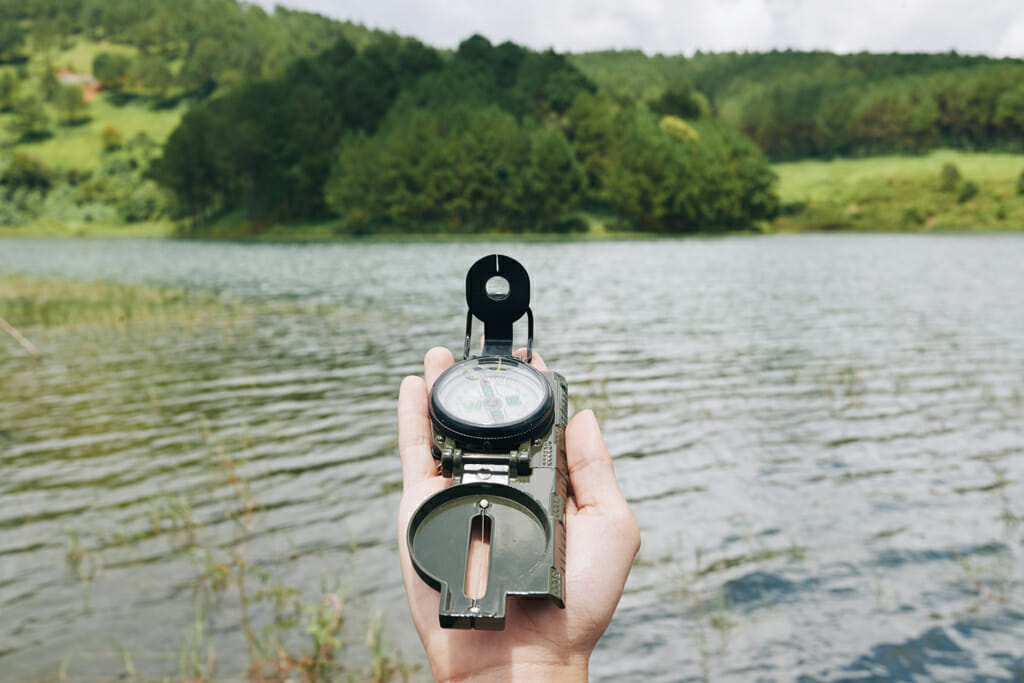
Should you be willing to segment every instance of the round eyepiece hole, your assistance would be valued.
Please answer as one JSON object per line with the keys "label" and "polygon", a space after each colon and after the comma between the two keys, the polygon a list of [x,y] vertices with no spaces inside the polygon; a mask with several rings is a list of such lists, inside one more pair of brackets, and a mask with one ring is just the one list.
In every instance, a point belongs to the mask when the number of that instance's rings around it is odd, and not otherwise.
{"label": "round eyepiece hole", "polygon": [[496,275],[487,280],[485,287],[486,295],[493,301],[504,301],[509,297],[510,289],[510,284],[507,279],[499,275]]}

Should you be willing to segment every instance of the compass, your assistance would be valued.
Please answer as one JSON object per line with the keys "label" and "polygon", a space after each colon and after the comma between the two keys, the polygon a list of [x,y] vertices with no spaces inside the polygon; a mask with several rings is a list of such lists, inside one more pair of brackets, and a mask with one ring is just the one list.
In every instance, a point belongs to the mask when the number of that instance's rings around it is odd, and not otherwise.
{"label": "compass", "polygon": [[429,407],[435,433],[460,441],[465,446],[488,448],[509,446],[540,436],[550,429],[554,416],[554,396],[548,381],[540,371],[517,359],[499,356],[466,359],[452,366],[434,384]]}
{"label": "compass", "polygon": [[[411,516],[406,535],[413,566],[422,580],[439,591],[439,623],[444,628],[503,629],[508,596],[545,597],[564,608],[565,538],[565,501],[569,484],[564,450],[569,396],[565,379],[554,371],[541,371],[531,366],[533,331],[529,275],[520,263],[502,254],[481,258],[470,268],[466,279],[467,317],[463,359],[445,370],[433,383],[428,410],[432,427],[432,448],[442,474],[453,483],[424,501]],[[513,356],[513,324],[525,315],[528,323],[526,361]],[[484,345],[480,357],[468,357],[474,317],[484,322]]]}

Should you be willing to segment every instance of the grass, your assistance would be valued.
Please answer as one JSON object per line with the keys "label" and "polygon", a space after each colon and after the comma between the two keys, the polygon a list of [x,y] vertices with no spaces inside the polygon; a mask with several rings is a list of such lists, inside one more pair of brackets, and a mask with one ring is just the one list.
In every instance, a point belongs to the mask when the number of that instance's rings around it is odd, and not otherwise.
{"label": "grass", "polygon": [[154,287],[128,286],[102,283],[60,282],[22,276],[2,275],[0,279],[0,316],[16,327],[48,327],[85,324],[99,324],[112,325],[132,321],[193,317],[203,312],[226,311],[232,308],[232,303],[220,301],[214,295],[190,293],[180,290]]}
{"label": "grass", "polygon": [[[85,115],[90,117],[89,121],[79,125],[69,126],[58,124],[52,126],[53,136],[39,141],[18,143],[16,147],[17,151],[35,155],[51,166],[66,169],[90,170],[100,165],[103,155],[101,132],[109,125],[113,125],[120,131],[124,140],[129,141],[142,132],[157,144],[162,144],[176,127],[185,111],[185,106],[181,104],[172,109],[155,110],[143,103],[130,103],[119,106],[112,103],[110,94],[101,93],[88,107]],[[9,137],[7,125],[13,114],[0,114],[0,134]],[[60,119],[59,113],[51,106],[46,106],[52,122]]]}
{"label": "grass", "polygon": [[290,301],[274,301],[249,302],[221,297],[212,293],[151,286],[124,285],[96,282],[56,281],[20,275],[0,275],[0,317],[16,328],[52,328],[83,325],[115,326],[136,322],[191,322],[215,319],[223,321],[240,321],[264,314],[282,315],[298,313],[320,315],[329,314],[333,309],[324,305],[308,306]]}
{"label": "grass", "polygon": [[44,218],[27,225],[15,226],[0,225],[0,238],[35,237],[172,237],[176,230],[175,222],[169,220],[129,223],[104,223],[80,221],[61,221],[50,218]]}
{"label": "grass", "polygon": [[112,43],[108,41],[95,41],[79,40],[72,45],[51,54],[50,59],[57,68],[67,67],[79,73],[91,73],[93,61],[98,54],[103,53],[120,54],[133,59],[139,54],[136,47],[123,44]]}
{"label": "grass", "polygon": [[[824,161],[812,160],[775,164],[773,168],[779,176],[779,193],[784,209],[774,226],[780,230],[834,230],[838,229],[900,231],[963,230],[1024,230],[1024,197],[1018,194],[1018,182],[1024,169],[1024,154],[977,153],[940,150],[923,156],[892,156]],[[962,178],[957,186],[945,192],[940,186],[940,174],[945,164],[955,164]],[[976,183],[979,191],[974,197],[961,201],[961,191],[966,182]]]}
{"label": "grass", "polygon": [[[52,124],[53,137],[33,142],[16,142],[6,128],[13,115],[0,112],[0,145],[11,146],[19,151],[37,155],[50,166],[87,170],[97,167],[101,162],[103,151],[100,134],[106,126],[113,125],[121,132],[123,140],[128,141],[140,133],[144,133],[157,144],[162,144],[175,128],[186,110],[186,106],[180,103],[172,108],[154,109],[146,98],[138,98],[119,105],[114,103],[115,96],[108,92],[101,92],[97,98],[88,104],[83,116],[90,118],[86,123],[68,126],[58,123],[62,118],[59,111],[51,104],[45,105]],[[47,68],[68,68],[81,73],[91,73],[94,57],[103,52],[116,53],[134,57],[138,52],[136,48],[103,41],[78,40],[66,47],[35,53],[28,63],[29,77],[19,88],[18,95],[38,94],[41,77]],[[14,65],[0,65],[0,77],[6,72],[15,72],[18,67]]]}
{"label": "grass", "polygon": [[[234,680],[375,681],[407,680],[419,667],[406,663],[387,635],[379,614],[373,615],[364,626],[363,646],[351,637],[342,593],[323,582],[312,600],[302,596],[309,592],[287,584],[284,579],[247,561],[245,553],[263,511],[224,445],[217,443],[204,431],[204,440],[210,451],[207,463],[210,485],[187,493],[161,496],[152,501],[145,523],[135,528],[97,529],[90,531],[67,529],[65,558],[71,579],[83,586],[88,609],[88,585],[102,575],[104,554],[111,550],[121,550],[158,538],[166,540],[170,553],[165,561],[189,567],[193,617],[178,646],[178,672],[181,680],[196,681]],[[246,671],[221,671],[209,629],[212,616],[228,607],[237,608],[237,629],[249,654]],[[196,514],[196,508],[214,502],[223,508],[210,519],[229,519],[233,524],[232,540],[225,545],[222,536]],[[148,681],[147,673],[136,669],[130,650],[113,643],[128,678]],[[71,652],[61,664],[59,677],[62,681],[72,666]]]}

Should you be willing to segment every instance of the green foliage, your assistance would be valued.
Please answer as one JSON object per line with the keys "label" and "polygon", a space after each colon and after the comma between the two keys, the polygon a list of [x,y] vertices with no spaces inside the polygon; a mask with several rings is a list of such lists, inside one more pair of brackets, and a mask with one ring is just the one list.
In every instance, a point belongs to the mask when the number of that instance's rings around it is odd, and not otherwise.
{"label": "green foliage", "polygon": [[647,57],[637,52],[604,52],[573,56],[573,62],[588,76],[615,95],[649,101],[654,111],[691,118],[672,108],[686,105],[677,94],[691,92],[706,95],[713,109],[754,139],[773,159],[905,152],[919,153],[937,147],[1019,149],[1024,143],[1024,60],[1003,60],[947,54],[850,54],[787,51],[766,53],[729,53]]}
{"label": "green foliage", "polygon": [[227,0],[84,0],[74,3],[73,21],[91,37],[135,46],[143,56],[134,65],[105,83],[116,87],[116,79],[124,77],[147,90],[162,96],[168,73],[163,67],[176,60],[182,61],[175,82],[196,96],[206,96],[222,85],[232,86],[260,78],[277,77],[297,58],[310,57],[328,47],[340,38],[346,38],[363,48],[385,38],[386,34],[313,14],[277,7],[271,15],[257,5]]}
{"label": "green foliage", "polygon": [[64,125],[72,125],[83,122],[83,119],[87,120],[86,113],[88,109],[88,103],[84,101],[82,91],[80,87],[73,85],[60,85],[54,98],[54,104],[61,113]]}
{"label": "green foliage", "polygon": [[39,90],[47,102],[53,102],[56,98],[61,86],[53,69],[48,67],[41,76],[39,86]]}
{"label": "green foliage", "polygon": [[[808,160],[773,165],[780,177],[779,194],[788,210],[774,222],[779,230],[838,229],[871,230],[992,230],[1019,229],[1024,223],[1024,197],[1016,193],[1023,156],[1000,153],[972,153],[943,150],[923,156],[896,156],[824,161]],[[955,166],[961,174],[985,190],[964,203],[957,202],[961,184],[952,191],[943,191],[939,185],[940,171],[945,164]]]}
{"label": "green foliage", "polygon": [[0,21],[0,59],[10,59],[16,56],[25,41],[25,35],[23,30],[18,21],[12,19],[5,16],[3,21]]}
{"label": "green foliage", "polygon": [[979,187],[974,181],[965,181],[961,187],[957,197],[957,202],[962,204],[974,198],[979,193]]}
{"label": "green foliage", "polygon": [[189,112],[168,140],[162,157],[153,164],[152,177],[176,194],[183,209],[197,224],[212,211],[244,208],[249,217],[276,220],[321,216],[326,210],[322,191],[333,161],[333,151],[345,131],[373,131],[399,93],[425,72],[441,67],[438,53],[415,41],[395,40],[384,40],[359,53],[344,39],[315,59],[296,60],[279,80],[249,83],[224,96],[209,101]]}
{"label": "green foliage", "polygon": [[584,179],[568,143],[559,133],[534,126],[520,126],[513,116],[494,106],[483,108],[462,107],[437,111],[403,107],[392,113],[375,136],[353,136],[342,145],[335,172],[325,188],[329,204],[341,217],[344,228],[355,233],[386,225],[400,230],[412,224],[432,224],[459,231],[490,229],[557,229],[577,201]]}
{"label": "green foliage", "polygon": [[94,77],[106,88],[115,89],[122,87],[127,78],[128,71],[132,64],[131,59],[123,54],[103,52],[97,55],[94,60],[92,68]]}
{"label": "green foliage", "polygon": [[1017,181],[1016,188],[1016,192],[1018,196],[1024,196],[1024,171],[1022,171]]}
{"label": "green foliage", "polygon": [[161,218],[167,214],[168,199],[167,194],[154,181],[147,179],[140,182],[116,203],[120,219],[128,223],[151,221]]}
{"label": "green foliage", "polygon": [[596,87],[562,56],[550,51],[538,53],[508,42],[494,46],[483,36],[475,35],[461,43],[453,58],[443,69],[432,73],[418,83],[413,91],[416,105],[432,109],[467,105],[483,107],[496,105],[520,119],[529,117],[539,120],[558,117],[566,111],[580,92],[593,92]]}
{"label": "green foliage", "polygon": [[660,128],[675,140],[682,142],[695,142],[699,141],[699,135],[694,128],[681,118],[671,115],[666,115],[661,117],[659,124]]}
{"label": "green foliage", "polygon": [[[760,152],[748,139],[719,121],[700,122],[691,127],[679,118],[662,125],[657,116],[639,107],[620,107],[605,97],[583,95],[569,112],[573,145],[588,172],[590,180],[590,200],[606,206],[618,215],[624,227],[671,233],[746,227],[755,221],[774,218],[778,211],[778,200],[774,193],[774,175]],[[679,122],[694,132],[690,135]]]}
{"label": "green foliage", "polygon": [[174,77],[166,60],[157,55],[143,55],[133,61],[126,74],[127,81],[134,86],[162,96],[170,89],[174,82]]}
{"label": "green foliage", "polygon": [[946,162],[942,167],[940,174],[940,178],[939,187],[942,192],[954,192],[960,183],[962,176],[957,166],[950,162]]}
{"label": "green foliage", "polygon": [[16,95],[20,85],[20,81],[9,71],[3,74],[0,78],[0,112],[7,112],[11,110],[14,104]]}
{"label": "green foliage", "polygon": [[650,104],[650,109],[654,112],[666,116],[672,116],[683,119],[695,119],[711,114],[710,104],[704,95],[688,87],[667,90],[656,100]]}
{"label": "green foliage", "polygon": [[26,190],[32,192],[38,192],[45,195],[53,186],[55,179],[55,173],[38,157],[20,152],[15,152],[0,174],[0,186],[4,187],[6,195],[9,199],[16,190]]}
{"label": "green foliage", "polygon": [[110,152],[121,148],[123,144],[123,137],[119,129],[112,124],[108,124],[101,132],[101,141],[104,151]]}
{"label": "green foliage", "polygon": [[8,129],[18,140],[35,140],[47,137],[51,134],[50,127],[50,119],[41,100],[34,96],[29,95],[18,99],[15,103],[12,112],[13,116],[8,124]]}

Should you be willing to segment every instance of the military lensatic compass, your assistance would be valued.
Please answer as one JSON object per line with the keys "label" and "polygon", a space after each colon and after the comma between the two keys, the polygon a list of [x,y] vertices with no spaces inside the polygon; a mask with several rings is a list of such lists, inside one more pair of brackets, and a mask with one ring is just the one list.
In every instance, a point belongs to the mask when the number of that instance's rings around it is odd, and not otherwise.
{"label": "military lensatic compass", "polygon": [[[529,276],[521,264],[505,255],[492,255],[475,262],[465,279],[468,310],[463,360],[448,368],[434,383],[428,406],[433,430],[432,448],[444,476],[452,478],[452,485],[424,501],[411,518],[407,533],[412,562],[421,579],[440,591],[439,619],[441,627],[503,630],[507,596],[546,597],[564,608],[565,536],[564,515],[567,480],[564,434],[569,410],[565,378],[554,372],[542,372],[527,364],[532,356],[533,323]],[[526,313],[528,321],[527,363],[513,357],[513,324]],[[481,357],[468,357],[473,316],[484,322],[484,345]]]}

